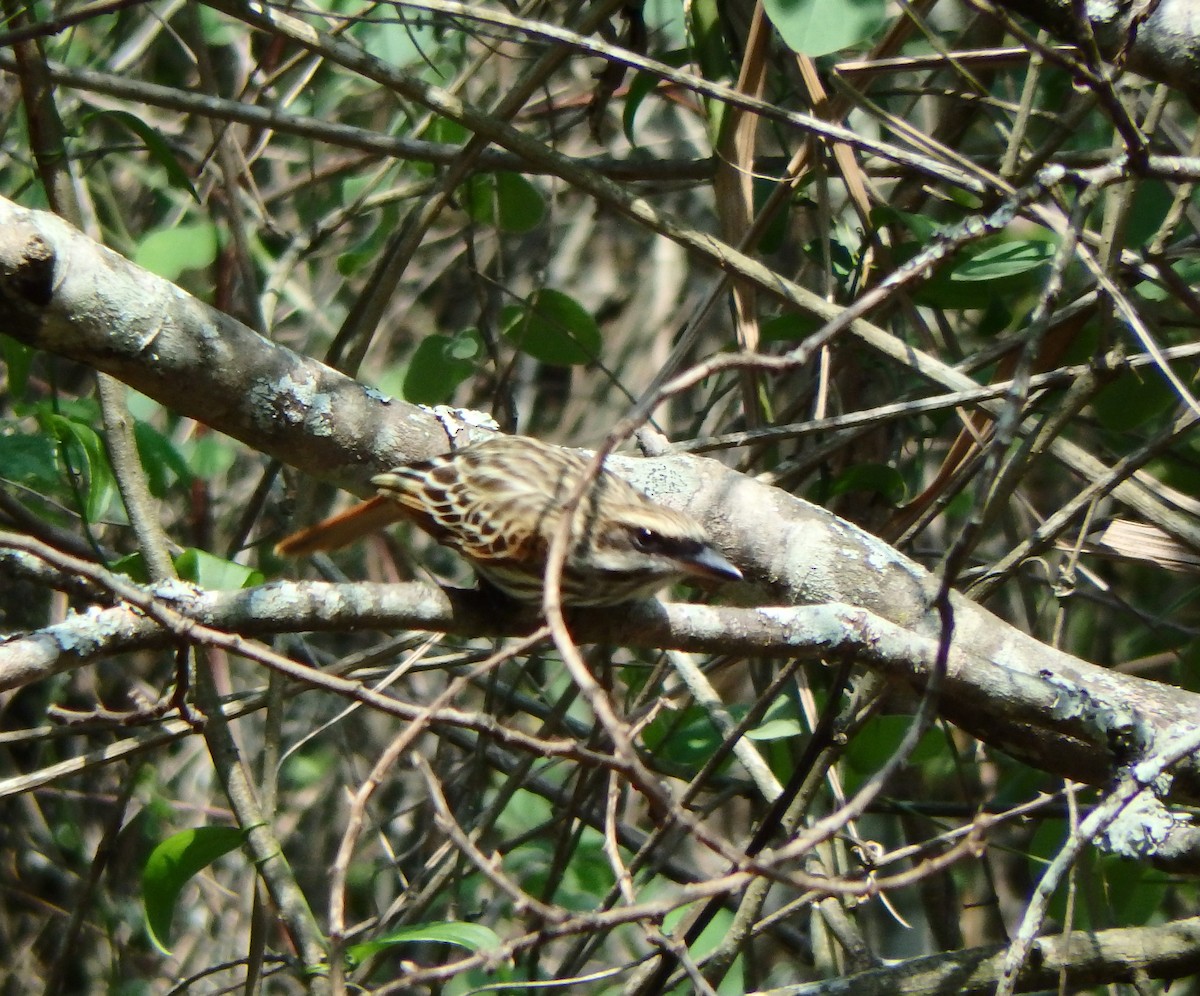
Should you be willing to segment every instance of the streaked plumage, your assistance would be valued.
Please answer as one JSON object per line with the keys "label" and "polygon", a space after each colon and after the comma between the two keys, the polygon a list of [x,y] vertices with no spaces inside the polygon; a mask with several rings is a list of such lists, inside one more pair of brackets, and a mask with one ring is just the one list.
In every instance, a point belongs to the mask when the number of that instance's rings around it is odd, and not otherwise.
{"label": "streaked plumage", "polygon": [[[343,544],[359,533],[354,517],[376,529],[383,518],[407,518],[438,541],[464,555],[482,578],[512,598],[525,602],[540,602],[548,548],[563,515],[563,505],[588,467],[588,460],[576,452],[522,437],[502,437],[402,467],[373,478],[380,496],[353,511],[288,538],[279,546],[280,552],[296,554]],[[703,528],[690,517],[657,504],[610,471],[601,471],[574,511],[562,582],[563,603],[573,605],[612,605],[643,598],[688,575],[718,580],[739,580],[742,574],[713,548]]]}

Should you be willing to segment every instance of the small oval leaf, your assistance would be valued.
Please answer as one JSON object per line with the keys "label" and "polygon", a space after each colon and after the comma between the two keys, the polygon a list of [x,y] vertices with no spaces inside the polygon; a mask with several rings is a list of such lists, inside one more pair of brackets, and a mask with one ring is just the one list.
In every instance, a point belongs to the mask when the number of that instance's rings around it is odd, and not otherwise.
{"label": "small oval leaf", "polygon": [[757,727],[746,732],[746,739],[764,742],[787,739],[804,735],[807,729],[795,718],[780,718],[767,721]]}
{"label": "small oval leaf", "polygon": [[567,294],[551,289],[542,289],[530,297],[523,307],[506,308],[503,317],[503,334],[519,350],[547,364],[565,366],[586,364],[598,359],[601,347],[601,332],[590,312]]}
{"label": "small oval leaf", "polygon": [[141,242],[134,255],[134,263],[168,280],[176,281],[184,271],[208,267],[216,257],[219,243],[216,226],[207,222],[201,222],[152,231]]}
{"label": "small oval leaf", "polygon": [[856,45],[870,38],[883,23],[886,11],[883,0],[763,0],[764,11],[784,41],[793,51],[814,58]]}
{"label": "small oval leaf", "polygon": [[519,174],[507,171],[489,175],[475,175],[464,185],[466,210],[478,223],[494,225],[503,232],[520,234],[530,231],[540,223],[545,213],[545,205],[541,194],[529,180]]}
{"label": "small oval leaf", "polygon": [[401,391],[405,400],[415,404],[435,405],[449,402],[456,388],[477,370],[476,358],[482,352],[482,342],[476,329],[469,328],[453,336],[430,334],[421,341],[409,362]]}
{"label": "small oval leaf", "polygon": [[265,579],[262,573],[245,565],[217,557],[206,551],[189,547],[173,561],[180,578],[211,590],[239,590],[262,584]]}

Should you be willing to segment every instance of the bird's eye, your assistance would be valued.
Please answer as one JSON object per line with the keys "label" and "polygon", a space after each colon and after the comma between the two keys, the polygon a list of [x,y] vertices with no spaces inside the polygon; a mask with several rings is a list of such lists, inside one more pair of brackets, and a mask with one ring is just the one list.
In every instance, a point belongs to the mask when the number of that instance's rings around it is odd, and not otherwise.
{"label": "bird's eye", "polygon": [[661,544],[661,538],[651,529],[645,527],[641,527],[634,530],[632,534],[632,543],[635,548],[643,552],[650,552],[656,550]]}

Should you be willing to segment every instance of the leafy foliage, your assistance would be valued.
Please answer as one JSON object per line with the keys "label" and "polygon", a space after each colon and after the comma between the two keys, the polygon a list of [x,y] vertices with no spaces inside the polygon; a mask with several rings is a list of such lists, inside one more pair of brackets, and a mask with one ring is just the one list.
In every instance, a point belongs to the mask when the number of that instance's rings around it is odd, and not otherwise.
{"label": "leafy foliage", "polygon": [[[1149,544],[1114,551],[1092,541],[1102,515],[1129,515],[1119,489],[1132,480],[1144,498],[1137,515],[1169,541],[1196,541],[1197,443],[1178,420],[1192,410],[1197,332],[1195,163],[1155,169],[1143,154],[1190,154],[1197,112],[1183,94],[1072,50],[1039,48],[1036,26],[942,1],[900,9],[871,0],[767,0],[762,4],[667,0],[625,5],[598,25],[572,4],[518,16],[513,5],[322,4],[271,23],[251,4],[32,6],[51,89],[7,61],[0,194],[26,207],[61,210],[69,189],[88,234],[289,348],[323,359],[413,403],[477,408],[514,430],[568,444],[593,445],[673,374],[707,362],[691,387],[654,405],[655,427],[877,533],[1048,646],[1195,689],[1195,574],[1166,569]],[[677,677],[681,656],[589,647],[588,661],[637,752],[637,766],[614,744],[554,650],[344,625],[341,631],[258,640],[180,626],[156,649],[91,656],[85,634],[108,649],[148,617],[142,606],[103,634],[86,629],[136,581],[168,608],[192,589],[157,583],[120,491],[119,426],[102,414],[92,374],[0,335],[0,526],[120,576],[109,587],[0,558],[0,625],[6,634],[41,629],[80,660],[6,693],[2,744],[4,988],[76,993],[245,983],[248,958],[283,993],[341,973],[359,990],[468,992],[529,982],[599,992],[644,982],[639,992],[771,990],[842,978],[870,965],[1007,942],[1040,878],[1105,790],[1067,784],[939,721],[893,771],[913,720],[909,690],[877,702],[861,661],[845,691],[836,654],[772,687],[783,663],[712,658],[709,698]],[[128,401],[136,454],[180,580],[270,600],[267,581],[306,571],[270,553],[286,528],[316,518],[329,496],[240,444],[136,396]],[[1195,906],[1195,883],[1088,849],[1049,906],[1059,929],[1155,926]],[[372,543],[319,563],[324,577],[387,580],[462,572],[453,556],[413,535],[396,558]],[[271,829],[300,903],[272,901],[270,930],[252,927],[262,865],[230,853],[258,826]],[[837,817],[837,832],[746,888],[764,854]],[[1066,446],[1122,470],[1090,501]],[[229,772],[244,772],[262,824],[236,827]],[[309,910],[324,958],[304,964],[293,930],[298,906]],[[817,343],[830,315],[865,303],[857,324]],[[889,771],[874,803],[851,816],[845,800]],[[733,352],[754,347],[773,363],[716,369]],[[730,529],[754,533],[761,510],[731,509]],[[402,725],[372,695],[425,711]],[[37,93],[48,116],[31,125],[22,92]],[[213,734],[229,723],[231,762]],[[774,363],[813,344],[805,363]]]}

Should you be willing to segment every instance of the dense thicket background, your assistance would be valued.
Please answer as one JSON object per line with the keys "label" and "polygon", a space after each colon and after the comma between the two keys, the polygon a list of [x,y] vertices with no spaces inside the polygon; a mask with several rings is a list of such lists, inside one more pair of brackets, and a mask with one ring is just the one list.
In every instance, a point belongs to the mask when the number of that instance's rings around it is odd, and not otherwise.
{"label": "dense thicket background", "polygon": [[[541,4],[323,3],[264,12],[238,3],[7,3],[0,39],[0,196],[60,213],[90,236],[261,333],[400,399],[487,412],[501,428],[571,445],[597,445],[644,398],[666,439],[824,506],[875,533],[1040,641],[1095,663],[1199,691],[1194,635],[1200,467],[1193,436],[1198,163],[1197,154],[1196,84],[1160,44],[1168,1],[1115,25],[1085,24],[1071,3],[993,5],[958,0]],[[1004,951],[1044,870],[1106,788],[1075,785],[935,722],[863,815],[788,863],[721,879],[757,831],[773,847],[838,808],[891,759],[912,721],[913,695],[878,699],[870,670],[840,657],[791,669],[779,657],[703,659],[725,711],[682,685],[680,653],[584,648],[648,771],[661,781],[640,781],[546,642],[531,649],[495,641],[362,630],[277,640],[274,652],[347,679],[337,688],[270,676],[261,657],[230,644],[114,655],[5,693],[0,714],[0,972],[8,992],[224,992],[255,979],[269,993],[305,989],[303,923],[343,945],[391,939],[346,969],[362,991],[467,993],[488,984],[557,979],[570,992],[785,991],[927,954]],[[336,493],[138,394],[126,401],[153,510],[182,576],[217,590],[282,576],[471,582],[454,557],[403,531],[309,566],[281,563],[272,542],[337,505]],[[139,581],[156,576],[153,524],[131,529],[122,497],[140,470],[109,459],[120,433],[121,392],[83,367],[0,336],[0,526]],[[1042,933],[1147,927],[1117,940],[1111,964],[1076,950],[1060,985],[1130,986],[1125,960],[1197,910],[1193,879],[1084,847],[1051,900]],[[228,771],[243,771],[312,920],[259,889],[250,857],[236,849],[189,876],[142,870],[155,846],[192,827],[212,853],[237,845]],[[46,626],[113,594],[71,585],[65,559],[43,575],[0,563],[0,626],[10,633]],[[795,362],[716,370],[667,398],[655,393],[672,375],[741,351],[783,357]],[[401,722],[350,686],[418,708],[435,701],[471,718],[457,726]],[[1153,993],[1197,958],[1190,934],[1172,968],[1152,960],[1131,986]],[[906,992],[975,991],[956,975],[914,978]],[[174,914],[160,951],[143,925],[147,897],[153,915]],[[707,764],[747,714],[741,757]],[[201,687],[184,711],[170,691],[190,669]],[[824,323],[852,304],[870,323],[834,330]],[[781,784],[800,788],[789,814],[770,807]],[[730,596],[754,603],[779,592],[766,585]],[[221,741],[218,699],[235,716]],[[655,786],[673,793],[680,809],[667,814]],[[711,895],[702,933],[687,929]],[[752,779],[745,744],[762,758]]]}

